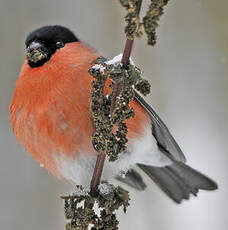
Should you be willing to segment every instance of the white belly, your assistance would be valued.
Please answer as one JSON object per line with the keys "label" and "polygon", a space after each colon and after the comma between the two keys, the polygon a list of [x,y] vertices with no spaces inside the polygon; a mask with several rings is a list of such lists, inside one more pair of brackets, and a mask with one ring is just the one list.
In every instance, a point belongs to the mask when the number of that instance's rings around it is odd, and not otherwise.
{"label": "white belly", "polygon": [[[127,152],[121,154],[118,160],[114,162],[110,162],[106,159],[102,175],[102,180],[108,180],[126,172],[137,163],[161,167],[172,163],[163,153],[159,151],[155,138],[152,136],[151,129],[147,128],[144,134],[141,138],[133,139],[129,140],[129,147]],[[86,156],[87,154],[81,152],[80,156],[74,159],[63,154],[56,157],[56,155],[53,155],[54,158],[59,171],[65,179],[69,180],[75,183],[88,187],[90,183],[94,169],[97,156]]]}

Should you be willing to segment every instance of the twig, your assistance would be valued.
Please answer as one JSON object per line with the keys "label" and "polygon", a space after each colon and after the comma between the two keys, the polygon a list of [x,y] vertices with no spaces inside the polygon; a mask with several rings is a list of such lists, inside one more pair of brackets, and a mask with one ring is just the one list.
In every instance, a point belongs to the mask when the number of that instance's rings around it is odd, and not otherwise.
{"label": "twig", "polygon": [[103,153],[102,153],[98,155],[97,158],[96,164],[94,170],[93,176],[91,182],[91,194],[92,196],[96,196],[98,193],[98,185],[99,185],[102,173],[105,159],[106,155]]}
{"label": "twig", "polygon": [[[125,45],[124,52],[122,57],[122,61],[121,61],[124,66],[126,66],[128,64],[130,56],[132,51],[134,40],[135,39],[127,39]],[[139,16],[139,14],[141,9],[142,1],[143,0],[138,0],[137,5],[136,11]]]}
{"label": "twig", "polygon": [[[96,166],[95,164],[95,166],[93,175],[90,186],[91,188],[91,194],[92,196],[96,196],[98,193],[98,185],[99,185],[103,169],[106,155],[103,153],[102,153],[97,156]],[[122,61],[121,61],[124,66],[127,66],[132,51],[134,39],[127,39],[125,45],[124,52],[122,57]],[[115,83],[113,89],[113,93],[110,110],[110,114],[112,114],[115,108],[116,100],[116,99],[121,92],[123,87],[123,83]],[[139,15],[141,7],[142,1],[143,0],[138,0],[137,5],[136,13]]]}

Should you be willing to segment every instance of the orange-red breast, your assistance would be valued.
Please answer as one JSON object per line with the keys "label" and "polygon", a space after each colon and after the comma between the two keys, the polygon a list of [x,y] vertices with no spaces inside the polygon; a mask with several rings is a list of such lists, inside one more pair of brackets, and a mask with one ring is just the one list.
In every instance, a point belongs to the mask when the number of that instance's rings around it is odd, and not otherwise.
{"label": "orange-red breast", "polygon": [[[55,176],[88,186],[92,176],[97,154],[92,145],[91,138],[93,131],[93,123],[90,113],[90,97],[92,77],[88,74],[88,70],[100,55],[91,48],[79,41],[71,31],[61,26],[47,26],[38,29],[29,34],[25,42],[27,50],[27,59],[22,67],[10,107],[10,120],[15,136],[25,147],[28,152],[42,165]],[[153,180],[175,201],[179,203],[183,199],[188,199],[190,193],[196,195],[198,189],[213,190],[217,188],[216,183],[202,174],[186,165],[184,155],[165,125],[151,107],[137,93],[135,99],[131,104],[135,111],[135,116],[127,121],[129,142],[127,151],[121,154],[119,159],[113,163],[106,161],[101,179],[107,180],[114,177],[140,190],[144,189],[145,185],[142,178],[132,167],[138,166]],[[125,177],[119,177],[125,171]]]}

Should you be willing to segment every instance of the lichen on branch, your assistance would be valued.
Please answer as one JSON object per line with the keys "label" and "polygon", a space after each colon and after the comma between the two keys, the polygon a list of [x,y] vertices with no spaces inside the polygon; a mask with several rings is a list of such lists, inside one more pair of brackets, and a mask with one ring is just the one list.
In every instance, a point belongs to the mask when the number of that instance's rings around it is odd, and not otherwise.
{"label": "lichen on branch", "polygon": [[[97,64],[92,67],[88,72],[96,79],[92,81],[91,104],[91,111],[94,121],[95,132],[92,138],[92,142],[95,149],[98,153],[105,153],[108,157],[109,161],[113,161],[117,160],[119,155],[126,150],[128,128],[125,121],[134,116],[134,110],[128,105],[134,98],[134,87],[146,96],[150,91],[150,83],[142,78],[140,69],[135,66],[132,61],[125,67],[121,62],[122,55],[119,55],[112,60],[102,62],[100,58],[96,61]],[[123,86],[116,99],[113,111],[111,111],[111,102],[113,93],[107,94],[105,96],[104,90],[107,79],[111,79],[112,83],[110,86],[113,90],[113,85],[120,82]]]}
{"label": "lichen on branch", "polygon": [[144,16],[142,20],[137,12],[137,4],[141,1],[135,0],[119,0],[122,6],[127,10],[127,14],[125,17],[126,25],[125,29],[125,33],[127,38],[132,40],[136,36],[140,37],[143,33],[143,27],[147,37],[148,41],[147,39],[148,44],[153,46],[156,44],[157,38],[156,31],[160,17],[164,12],[164,6],[167,5],[167,4],[169,0],[150,0],[150,5],[149,3],[148,9],[145,16]]}
{"label": "lichen on branch", "polygon": [[154,46],[156,43],[157,39],[156,30],[158,26],[158,22],[160,18],[160,17],[164,12],[164,7],[168,2],[170,0],[151,0],[151,2],[149,6],[146,14],[143,18],[143,24],[145,32],[147,35],[148,41],[148,45],[150,45]]}
{"label": "lichen on branch", "polygon": [[[142,23],[140,23],[140,20],[138,12],[139,10],[138,3],[142,1],[134,0],[120,0],[120,4],[127,10],[127,15],[125,16],[125,20],[127,24],[125,28],[125,33],[128,39],[133,40],[135,36],[140,36],[142,33]],[[141,3],[140,4],[141,6]]]}
{"label": "lichen on branch", "polygon": [[[65,204],[65,218],[71,221],[66,224],[66,230],[84,230],[89,229],[89,225],[91,228],[91,230],[105,230],[103,229],[117,230],[119,222],[116,217],[115,211],[122,207],[125,213],[126,209],[129,204],[130,197],[128,192],[120,187],[116,187],[106,182],[99,185],[99,192],[96,197],[92,196],[89,192],[84,190],[82,186],[77,186],[77,192],[69,196],[63,197]],[[99,209],[99,213],[95,213],[94,207],[95,203]]]}

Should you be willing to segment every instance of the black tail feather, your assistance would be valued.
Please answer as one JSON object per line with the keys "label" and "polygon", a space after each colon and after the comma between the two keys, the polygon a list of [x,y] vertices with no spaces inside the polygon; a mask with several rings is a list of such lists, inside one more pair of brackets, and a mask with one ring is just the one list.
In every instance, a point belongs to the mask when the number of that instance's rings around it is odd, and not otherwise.
{"label": "black tail feather", "polygon": [[182,162],[178,162],[174,161],[172,165],[164,167],[156,167],[140,164],[137,165],[156,183],[157,183],[160,188],[171,198],[176,202],[180,204],[183,199],[189,199],[190,194],[197,195],[199,189],[208,190],[213,190],[217,189],[217,184],[209,178],[197,171]]}

